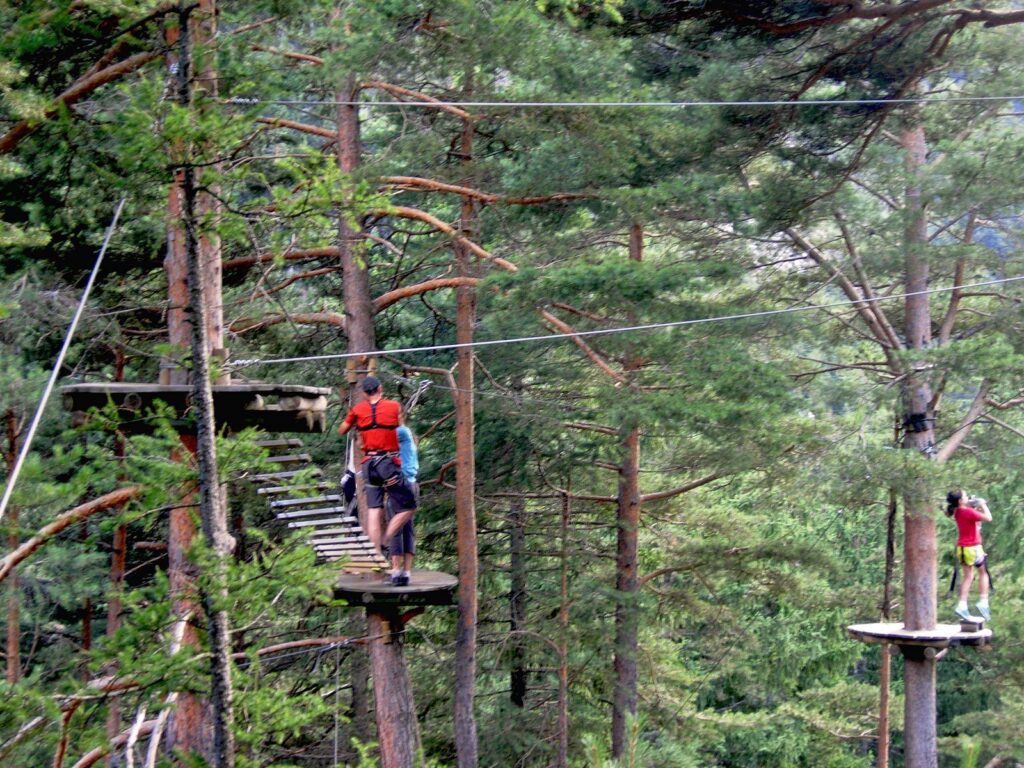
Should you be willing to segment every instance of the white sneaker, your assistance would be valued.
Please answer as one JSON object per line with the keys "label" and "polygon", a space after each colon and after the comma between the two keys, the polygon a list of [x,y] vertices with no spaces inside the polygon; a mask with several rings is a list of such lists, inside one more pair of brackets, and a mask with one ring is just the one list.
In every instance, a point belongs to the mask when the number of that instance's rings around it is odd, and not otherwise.
{"label": "white sneaker", "polygon": [[983,605],[979,603],[976,607],[979,613],[986,621],[991,619],[991,613],[989,605]]}
{"label": "white sneaker", "polygon": [[959,607],[959,606],[955,609],[955,613],[961,620],[969,620],[972,618],[968,608],[966,607]]}

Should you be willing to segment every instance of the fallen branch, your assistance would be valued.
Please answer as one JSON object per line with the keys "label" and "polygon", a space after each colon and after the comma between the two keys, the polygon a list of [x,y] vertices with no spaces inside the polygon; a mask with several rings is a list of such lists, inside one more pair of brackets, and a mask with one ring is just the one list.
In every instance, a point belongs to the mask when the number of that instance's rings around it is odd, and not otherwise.
{"label": "fallen branch", "polygon": [[255,51],[271,53],[277,55],[317,65],[322,65],[326,62],[323,58],[308,54],[290,51],[286,51],[271,47],[254,44],[250,48]]}
{"label": "fallen branch", "polygon": [[317,126],[281,118],[259,117],[255,119],[257,123],[269,125],[274,127],[289,128],[304,133],[330,139],[337,139],[337,130],[333,129],[321,128]]}
{"label": "fallen branch", "polygon": [[[124,745],[130,736],[131,728],[112,740],[110,744],[95,748],[88,753],[72,766],[72,768],[89,768],[95,764],[109,753]],[[149,734],[157,724],[158,720],[154,719],[143,722],[139,727],[137,733],[138,736],[144,736]]]}
{"label": "fallen branch", "polygon": [[[353,640],[346,636],[334,636],[336,637],[314,638],[286,642],[264,647],[256,651],[257,658],[267,655],[300,648],[313,647],[344,643],[356,644],[366,642],[361,639]],[[249,652],[239,652],[232,655],[235,660],[243,660],[249,658]]]}
{"label": "fallen branch", "polygon": [[378,209],[369,213],[379,216],[395,216],[423,222],[444,233],[467,248],[478,257],[486,259],[498,266],[512,272],[518,272],[518,267],[504,259],[494,256],[476,243],[460,234],[455,228],[430,214],[418,209],[402,206],[396,206],[385,209]]}
{"label": "fallen branch", "polygon": [[380,81],[367,81],[359,84],[359,90],[372,89],[379,89],[397,96],[405,96],[420,102],[436,105],[438,109],[448,112],[465,120],[473,121],[474,117],[466,110],[444,103],[440,100],[423,93]]}
{"label": "fallen branch", "polygon": [[591,360],[597,367],[621,385],[629,384],[627,378],[613,369],[604,358],[577,335],[575,330],[546,310],[540,310],[544,319],[562,333],[569,335],[571,339]]}
{"label": "fallen branch", "polygon": [[70,526],[104,510],[119,506],[140,495],[142,491],[141,486],[132,486],[114,491],[74,508],[60,515],[56,520],[40,529],[35,535],[6,556],[0,562],[0,582],[6,579],[14,568],[32,554],[49,540]]}
{"label": "fallen branch", "polygon": [[378,313],[390,306],[403,299],[443,288],[463,286],[476,286],[480,279],[471,277],[451,277],[449,278],[439,278],[400,288],[390,291],[380,296],[373,301],[373,313]]}
{"label": "fallen branch", "polygon": [[135,71],[161,55],[161,51],[148,51],[131,56],[117,63],[98,70],[94,67],[85,75],[77,80],[56,98],[53,105],[45,111],[41,120],[20,120],[0,138],[0,154],[6,154],[14,150],[21,141],[36,131],[43,121],[51,120],[63,109],[69,107],[103,85]]}
{"label": "fallen branch", "polygon": [[420,177],[404,176],[390,176],[382,178],[383,183],[407,189],[420,189],[429,191],[446,192],[472,198],[488,204],[523,205],[533,205],[592,198],[593,195],[578,193],[556,193],[551,195],[528,197],[509,197],[485,192],[471,188]]}
{"label": "fallen branch", "polygon": [[263,263],[271,262],[277,259],[281,259],[285,261],[298,261],[325,258],[336,258],[340,256],[340,248],[336,246],[289,251],[282,254],[268,253],[259,254],[254,256],[241,257],[225,260],[222,264],[222,269],[231,269],[248,267]]}

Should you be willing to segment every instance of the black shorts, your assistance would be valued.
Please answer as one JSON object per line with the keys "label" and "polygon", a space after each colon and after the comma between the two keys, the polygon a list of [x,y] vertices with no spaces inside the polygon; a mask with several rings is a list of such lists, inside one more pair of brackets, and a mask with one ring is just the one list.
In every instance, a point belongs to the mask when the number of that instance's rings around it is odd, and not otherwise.
{"label": "black shorts", "polygon": [[364,477],[366,481],[366,494],[368,508],[384,508],[386,496],[397,511],[415,510],[417,506],[416,495],[410,483],[402,475],[400,467],[391,456],[383,455],[369,458],[364,465]]}

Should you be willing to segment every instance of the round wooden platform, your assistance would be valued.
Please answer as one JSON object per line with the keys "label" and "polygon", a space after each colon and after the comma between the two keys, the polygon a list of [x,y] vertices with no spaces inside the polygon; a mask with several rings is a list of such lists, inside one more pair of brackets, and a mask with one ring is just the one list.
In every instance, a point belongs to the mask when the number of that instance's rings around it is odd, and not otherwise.
{"label": "round wooden platform", "polygon": [[933,629],[923,630],[907,630],[902,623],[868,623],[847,626],[848,632],[853,638],[865,643],[890,643],[900,646],[910,646],[940,648],[944,648],[954,645],[977,646],[989,644],[994,634],[990,628],[972,632],[964,632],[959,624],[937,624]]}
{"label": "round wooden platform", "polygon": [[427,570],[413,570],[408,586],[397,587],[390,584],[386,573],[341,573],[335,583],[334,598],[344,600],[352,607],[409,607],[433,605],[451,605],[455,603],[454,593],[458,582],[456,577],[442,572]]}

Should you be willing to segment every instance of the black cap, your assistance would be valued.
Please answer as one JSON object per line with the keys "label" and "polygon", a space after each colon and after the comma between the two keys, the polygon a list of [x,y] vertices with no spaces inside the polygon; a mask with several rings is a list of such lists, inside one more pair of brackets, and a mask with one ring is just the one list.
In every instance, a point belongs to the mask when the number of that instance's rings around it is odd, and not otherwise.
{"label": "black cap", "polygon": [[367,376],[363,381],[361,386],[364,392],[368,394],[375,392],[382,386],[380,382],[375,376]]}

